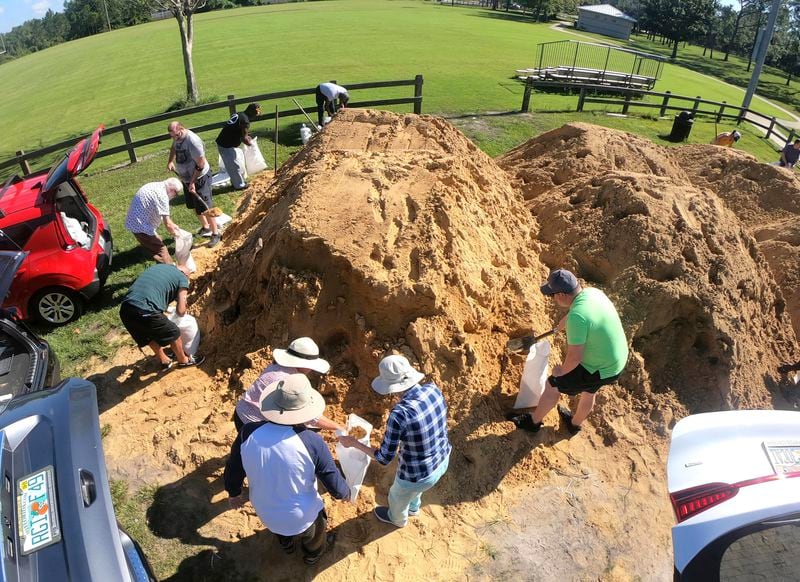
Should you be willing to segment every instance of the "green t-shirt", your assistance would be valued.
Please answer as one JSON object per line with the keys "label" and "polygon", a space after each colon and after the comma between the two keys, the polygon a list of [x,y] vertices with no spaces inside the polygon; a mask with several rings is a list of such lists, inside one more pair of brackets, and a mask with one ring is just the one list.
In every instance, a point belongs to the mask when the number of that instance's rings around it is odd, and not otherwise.
{"label": "green t-shirt", "polygon": [[187,276],[174,265],[158,264],[145,270],[135,281],[122,301],[144,312],[165,312],[170,303],[176,300],[179,290],[189,288],[189,281]]}
{"label": "green t-shirt", "polygon": [[628,350],[627,341],[617,311],[609,299],[600,289],[586,288],[572,301],[566,320],[567,341],[569,345],[585,345],[581,365],[591,373],[599,371],[601,379],[605,379],[621,373],[628,359]]}

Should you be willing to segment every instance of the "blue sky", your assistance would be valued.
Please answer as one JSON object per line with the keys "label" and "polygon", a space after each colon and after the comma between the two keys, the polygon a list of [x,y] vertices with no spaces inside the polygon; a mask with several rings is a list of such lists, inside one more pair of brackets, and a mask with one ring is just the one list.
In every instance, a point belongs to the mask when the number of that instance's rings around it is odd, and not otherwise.
{"label": "blue sky", "polygon": [[10,31],[13,27],[33,18],[39,18],[43,16],[48,9],[59,11],[63,10],[63,0],[0,0],[0,33]]}

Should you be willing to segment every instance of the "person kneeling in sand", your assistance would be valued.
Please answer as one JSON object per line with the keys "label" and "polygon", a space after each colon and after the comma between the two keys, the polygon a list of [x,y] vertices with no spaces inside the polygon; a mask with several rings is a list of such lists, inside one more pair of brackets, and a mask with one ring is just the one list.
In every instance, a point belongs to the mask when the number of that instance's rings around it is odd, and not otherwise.
{"label": "person kneeling in sand", "polygon": [[350,488],[336,466],[328,446],[318,434],[306,428],[305,424],[322,416],[326,404],[321,394],[312,388],[306,375],[296,373],[276,382],[264,391],[258,408],[266,420],[245,425],[242,431],[241,457],[250,486],[250,500],[260,520],[278,539],[280,545],[287,554],[295,550],[295,537],[299,536],[305,564],[314,565],[335,540],[335,533],[326,534],[327,518],[323,501],[317,489],[317,479],[335,499],[347,501],[350,497]]}
{"label": "person kneeling in sand", "polygon": [[[286,349],[274,349],[273,354],[273,363],[266,367],[237,403],[233,418],[237,434],[232,444],[223,475],[224,486],[230,497],[229,502],[232,507],[240,507],[244,502],[241,497],[244,475],[240,451],[242,441],[241,434],[242,429],[246,424],[265,420],[259,405],[269,386],[275,386],[278,381],[298,373],[308,376],[312,371],[324,374],[330,370],[330,364],[320,357],[318,346],[311,338],[301,337],[292,341]],[[306,423],[308,427],[329,430],[345,430],[345,427],[321,416]]]}
{"label": "person kneeling in sand", "polygon": [[379,363],[379,376],[373,380],[372,387],[379,395],[402,394],[400,399],[390,412],[381,446],[376,449],[365,446],[352,436],[339,436],[340,443],[346,447],[354,447],[384,465],[389,464],[400,447],[398,469],[394,482],[389,491],[389,506],[375,506],[374,513],[378,520],[400,527],[406,526],[408,516],[417,516],[420,510],[422,493],[434,486],[446,472],[452,448],[448,438],[447,421],[447,406],[440,390],[433,382],[420,383],[425,375],[413,368],[405,357],[391,354]]}

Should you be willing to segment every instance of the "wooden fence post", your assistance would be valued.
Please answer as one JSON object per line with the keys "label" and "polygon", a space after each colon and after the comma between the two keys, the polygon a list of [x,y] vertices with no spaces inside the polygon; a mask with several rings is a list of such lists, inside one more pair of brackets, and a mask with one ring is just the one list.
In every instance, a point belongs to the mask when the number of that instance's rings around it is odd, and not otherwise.
{"label": "wooden fence post", "polygon": [[227,97],[229,112],[232,117],[236,112],[235,103],[234,104],[235,99],[235,95],[228,95]]}
{"label": "wooden fence post", "polygon": [[668,105],[671,95],[671,91],[666,91],[666,93],[663,99],[660,111],[659,116],[662,117],[666,114],[666,109]]}
{"label": "wooden fence post", "polygon": [[776,123],[776,118],[772,116],[770,124],[767,130],[766,137],[767,140],[769,140],[773,132],[775,123]]}
{"label": "wooden fence post", "polygon": [[122,117],[119,121],[122,129],[122,132],[125,143],[128,147],[127,146],[127,150],[129,157],[131,163],[137,163],[138,159],[135,152],[135,149],[132,145],[132,140],[129,128],[127,126],[127,119]]}
{"label": "wooden fence post", "polygon": [[718,124],[721,120],[723,114],[726,107],[726,101],[723,101],[717,114],[716,121]]}
{"label": "wooden fence post", "polygon": [[581,86],[580,90],[577,108],[576,111],[581,112],[583,111],[584,107],[584,103],[586,95],[586,88]]}
{"label": "wooden fence post", "polygon": [[696,113],[699,108],[700,100],[701,100],[701,96],[697,96],[694,102],[692,110],[692,118],[696,117]]}
{"label": "wooden fence post", "polygon": [[529,76],[526,80],[521,109],[521,113],[525,113],[529,112],[530,106],[530,102],[531,94],[533,83],[533,77]]}
{"label": "wooden fence post", "polygon": [[[27,159],[23,159],[19,162],[24,175],[27,175],[31,173],[31,169]],[[20,150],[16,152],[16,156],[24,156],[25,154],[24,150]]]}
{"label": "wooden fence post", "polygon": [[622,114],[627,114],[631,100],[631,94],[627,93],[624,98],[624,102],[622,110]]}
{"label": "wooden fence post", "polygon": [[795,130],[793,129],[792,128],[787,139],[786,144],[787,145],[793,142],[795,138]]}
{"label": "wooden fence post", "polygon": [[422,97],[423,75],[415,75],[414,94],[414,114],[421,114],[422,110]]}

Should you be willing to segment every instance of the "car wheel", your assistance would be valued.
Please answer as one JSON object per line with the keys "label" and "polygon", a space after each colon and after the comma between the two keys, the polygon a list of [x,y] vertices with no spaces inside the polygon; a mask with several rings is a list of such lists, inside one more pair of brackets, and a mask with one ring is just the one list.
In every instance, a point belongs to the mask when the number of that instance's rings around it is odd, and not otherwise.
{"label": "car wheel", "polygon": [[37,321],[52,325],[63,325],[75,320],[82,314],[83,307],[81,299],[73,291],[62,288],[51,287],[40,291],[32,298],[30,313]]}

